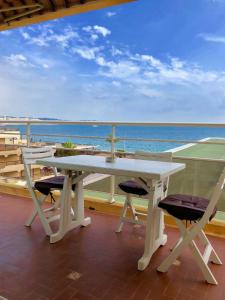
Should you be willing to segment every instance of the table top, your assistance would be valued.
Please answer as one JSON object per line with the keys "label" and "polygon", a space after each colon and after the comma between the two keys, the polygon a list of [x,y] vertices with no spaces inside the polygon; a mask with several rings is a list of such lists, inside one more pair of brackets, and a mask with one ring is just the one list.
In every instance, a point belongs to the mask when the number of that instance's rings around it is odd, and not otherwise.
{"label": "table top", "polygon": [[118,158],[113,162],[106,162],[106,158],[102,156],[84,155],[75,155],[77,156],[56,157],[40,159],[36,161],[37,164],[55,167],[63,170],[84,171],[94,173],[98,173],[105,174],[122,176],[141,177],[155,179],[159,180],[167,177],[184,169],[185,168],[185,164],[180,163],[145,160],[136,159]]}

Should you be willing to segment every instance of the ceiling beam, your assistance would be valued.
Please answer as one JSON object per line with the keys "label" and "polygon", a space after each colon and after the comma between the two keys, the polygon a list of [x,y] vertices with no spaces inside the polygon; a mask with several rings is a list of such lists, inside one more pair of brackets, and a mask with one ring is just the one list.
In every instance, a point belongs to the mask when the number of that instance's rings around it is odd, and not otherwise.
{"label": "ceiling beam", "polygon": [[[6,18],[6,16],[4,12],[0,12],[2,16],[3,21],[4,23],[4,19]],[[0,6],[0,11],[2,8],[2,6]]]}
{"label": "ceiling beam", "polygon": [[[38,0],[33,0],[36,4],[40,4],[40,1]],[[43,14],[43,9],[38,12],[39,15]]]}
{"label": "ceiling beam", "polygon": [[[21,4],[23,5],[27,5],[26,1],[24,0],[20,0]],[[30,9],[27,8],[24,10],[28,11]],[[26,16],[29,18],[31,18],[31,15]]]}
{"label": "ceiling beam", "polygon": [[65,6],[67,8],[71,7],[70,6],[70,1],[68,0],[64,0]]}
{"label": "ceiling beam", "polygon": [[[10,2],[7,0],[3,0],[4,3],[10,8],[14,8],[14,5]],[[13,13],[16,14],[17,14],[17,10],[16,9],[12,9]]]}
{"label": "ceiling beam", "polygon": [[[12,11],[17,13],[15,14],[10,16],[6,16],[6,18],[4,18],[4,22],[7,23],[9,23],[12,21],[17,20],[22,17],[30,15],[43,9],[43,6],[39,4],[29,4],[27,5],[15,6],[11,6],[6,8],[2,8],[1,7],[0,12],[7,12]],[[23,10],[21,13],[17,12],[17,10]],[[26,10],[24,9],[28,8],[28,10]],[[9,25],[11,24],[7,24]]]}
{"label": "ceiling beam", "polygon": [[54,13],[57,9],[56,5],[54,0],[49,0],[49,1],[51,8],[51,9]]}
{"label": "ceiling beam", "polygon": [[75,5],[68,8],[64,8],[58,9],[54,12],[45,12],[43,8],[43,14],[38,14],[38,12],[30,18],[23,18],[15,22],[10,22],[10,24],[0,24],[0,31],[19,27],[24,26],[31,25],[37,23],[55,19],[73,15],[83,13],[85,13],[93,10],[97,10],[116,5],[132,2],[138,0],[96,0],[90,1],[86,0],[84,4],[80,5],[80,4]]}

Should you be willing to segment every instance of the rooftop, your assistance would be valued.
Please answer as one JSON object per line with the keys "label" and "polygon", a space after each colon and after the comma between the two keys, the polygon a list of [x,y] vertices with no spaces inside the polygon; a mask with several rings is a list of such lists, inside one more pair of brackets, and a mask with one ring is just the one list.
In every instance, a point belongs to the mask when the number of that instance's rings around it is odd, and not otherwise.
{"label": "rooftop", "polygon": [[[210,299],[224,299],[225,269],[224,265],[220,266],[212,265],[211,269],[220,282],[218,286],[207,285],[202,278],[202,274],[188,250],[182,254],[179,262],[171,268],[167,274],[157,273],[156,268],[168,253],[170,248],[177,239],[178,233],[176,229],[167,228],[169,239],[167,245],[159,249],[154,256],[149,267],[143,272],[137,271],[137,261],[143,253],[144,232],[142,227],[126,225],[121,234],[116,234],[115,230],[118,218],[112,216],[100,214],[93,211],[86,211],[87,215],[91,216],[93,222],[90,226],[73,230],[60,242],[50,245],[38,218],[30,230],[23,226],[24,222],[32,207],[32,202],[28,199],[4,194],[0,194],[0,209],[1,213],[0,224],[0,270],[0,295],[11,300],[33,300],[108,299],[151,299],[170,300],[181,299],[185,300]],[[224,247],[224,239],[210,237],[221,259],[225,260]]]}
{"label": "rooftop", "polygon": [[223,138],[209,138],[205,139],[205,143],[206,142],[216,143],[214,144],[188,144],[183,147],[183,149],[176,151],[175,154],[176,157],[184,157],[195,158],[214,159],[221,160],[225,159],[225,139]]}

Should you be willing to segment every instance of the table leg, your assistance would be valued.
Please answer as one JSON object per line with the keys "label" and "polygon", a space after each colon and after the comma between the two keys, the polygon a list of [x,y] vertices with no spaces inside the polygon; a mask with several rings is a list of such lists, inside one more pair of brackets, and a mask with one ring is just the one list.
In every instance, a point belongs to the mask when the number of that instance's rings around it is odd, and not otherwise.
{"label": "table leg", "polygon": [[[84,182],[80,181],[76,184],[75,194],[76,200],[76,221],[80,223],[80,225],[85,226],[89,225],[91,222],[91,221],[90,217],[85,218],[84,215],[84,205],[83,188],[83,183]],[[73,221],[72,224],[74,223]]]}
{"label": "table leg", "polygon": [[72,205],[71,204],[72,179],[72,174],[70,171],[69,174],[65,176],[63,190],[61,194],[61,200],[60,198],[61,207],[59,225],[59,230],[55,233],[50,236],[50,243],[54,243],[62,239],[67,232],[79,226],[88,226],[91,222],[91,218],[84,218],[84,210],[83,187],[83,181],[81,180],[76,183],[76,187],[75,192],[76,196],[75,217],[71,215],[71,209]]}
{"label": "table leg", "polygon": [[148,211],[146,225],[145,241],[144,252],[143,256],[139,259],[138,264],[138,270],[144,270],[148,265],[152,256],[157,249],[162,245],[164,245],[167,241],[167,237],[164,233],[164,217],[162,213],[158,209],[157,205],[163,194],[163,186],[162,182],[155,182],[154,187],[153,185],[154,189],[153,199],[150,199],[148,203]]}
{"label": "table leg", "polygon": [[70,223],[71,215],[71,195],[72,179],[71,175],[66,175],[65,177],[63,189],[60,198],[60,212],[59,227],[58,231],[50,236],[50,243],[54,243],[62,239],[67,231],[68,225]]}

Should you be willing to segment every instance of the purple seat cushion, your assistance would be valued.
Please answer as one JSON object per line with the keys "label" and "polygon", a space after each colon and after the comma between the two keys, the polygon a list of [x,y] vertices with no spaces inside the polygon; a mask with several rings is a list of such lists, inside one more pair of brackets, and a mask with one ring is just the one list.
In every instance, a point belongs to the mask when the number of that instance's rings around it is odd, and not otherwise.
{"label": "purple seat cushion", "polygon": [[[202,217],[209,203],[209,200],[201,197],[186,195],[178,194],[174,194],[176,195],[170,195],[165,198],[159,202],[158,206],[163,209],[165,210],[171,215],[178,219],[183,220],[197,221],[198,220]],[[216,212],[216,208],[215,208],[212,215],[211,214],[210,220],[215,216]]]}
{"label": "purple seat cushion", "polygon": [[[64,179],[66,177],[62,176],[55,176],[43,180],[37,181],[35,182],[34,187],[40,192],[45,195],[47,195],[49,194],[51,190],[61,190],[63,189]],[[73,190],[75,189],[75,185],[74,184],[72,188]]]}
{"label": "purple seat cushion", "polygon": [[128,193],[137,195],[141,196],[149,194],[148,193],[141,185],[133,180],[128,180],[130,181],[123,182],[119,184],[120,189],[125,192]]}

